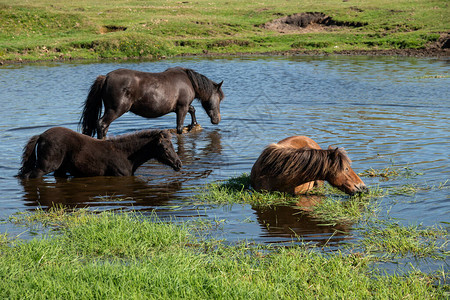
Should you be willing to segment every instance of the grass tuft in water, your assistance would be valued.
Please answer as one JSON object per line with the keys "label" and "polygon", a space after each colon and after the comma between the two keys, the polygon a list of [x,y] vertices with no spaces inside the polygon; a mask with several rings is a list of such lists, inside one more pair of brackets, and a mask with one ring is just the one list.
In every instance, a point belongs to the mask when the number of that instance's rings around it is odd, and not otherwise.
{"label": "grass tuft in water", "polygon": [[404,257],[408,255],[420,258],[427,257],[434,259],[444,259],[450,254],[446,249],[448,242],[448,230],[440,226],[426,227],[419,225],[412,225],[404,226],[397,223],[377,221],[371,224],[362,234],[364,238],[362,244],[368,253],[381,253],[385,258],[396,257]]}
{"label": "grass tuft in water", "polygon": [[370,207],[370,211],[376,210],[376,205],[369,200],[381,196],[386,192],[377,187],[371,188],[368,193],[352,197],[346,195],[337,189],[328,185],[313,190],[304,196],[293,196],[288,194],[277,192],[259,192],[251,189],[249,175],[245,173],[237,177],[234,177],[226,181],[210,183],[199,192],[195,197],[197,201],[215,204],[225,204],[242,203],[260,207],[283,205],[295,206],[304,209],[312,217],[316,219],[322,220],[326,223],[334,224],[353,223],[357,221]]}
{"label": "grass tuft in water", "polygon": [[258,192],[250,188],[250,179],[249,174],[245,173],[237,177],[234,177],[226,181],[220,182],[215,182],[205,185],[195,196],[195,200],[207,203],[216,204],[229,204],[238,203],[249,204],[259,206],[288,205],[293,205],[298,201],[297,197],[278,192],[265,193],[267,192]]}
{"label": "grass tuft in water", "polygon": [[85,209],[81,209],[71,210],[66,208],[62,205],[56,205],[46,210],[40,208],[33,211],[33,213],[27,212],[19,212],[9,217],[9,222],[18,225],[26,226],[31,228],[39,226],[45,228],[49,227],[53,229],[61,229],[68,226],[68,224],[81,224],[86,223],[88,219],[92,217],[92,212]]}
{"label": "grass tuft in water", "polygon": [[322,221],[328,225],[345,224],[352,224],[364,218],[368,218],[368,215],[376,215],[378,211],[378,207],[377,203],[369,201],[366,197],[353,197],[345,201],[339,198],[329,197],[329,196],[320,202],[310,211],[307,213],[312,217]]}
{"label": "grass tuft in water", "polygon": [[422,76],[415,77],[413,78],[420,79],[435,79],[446,78],[450,78],[450,75],[426,75]]}
{"label": "grass tuft in water", "polygon": [[415,177],[419,175],[423,175],[423,173],[418,172],[414,171],[409,167],[408,166],[404,167],[399,167],[393,165],[385,168],[377,169],[371,168],[359,173],[358,175],[364,177],[380,177],[384,180],[389,180],[395,178],[401,177],[406,178],[411,178]]}

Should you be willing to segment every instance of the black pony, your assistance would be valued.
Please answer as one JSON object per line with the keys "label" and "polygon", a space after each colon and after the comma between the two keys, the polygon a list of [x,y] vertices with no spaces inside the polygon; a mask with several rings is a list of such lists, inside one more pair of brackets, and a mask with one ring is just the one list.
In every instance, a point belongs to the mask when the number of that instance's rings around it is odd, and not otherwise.
{"label": "black pony", "polygon": [[153,157],[162,163],[170,166],[177,171],[181,169],[182,164],[172,145],[170,132],[166,130],[146,130],[105,140],[98,140],[62,127],[54,127],[39,135],[33,136],[24,148],[22,159],[22,166],[17,177],[24,178],[35,178],[53,172],[55,177],[65,177],[69,175],[77,177],[94,176],[128,176],[133,175],[137,168]]}
{"label": "black pony", "polygon": [[[192,117],[191,128],[197,124],[194,107],[190,104],[195,98],[199,99],[213,124],[217,124],[221,121],[220,110],[220,103],[224,97],[221,87],[223,82],[217,84],[203,75],[189,69],[175,67],[160,73],[151,73],[125,69],[120,69],[110,72],[106,76],[100,75],[92,85],[84,106],[80,122],[83,134],[91,136],[97,135],[99,139],[105,138],[110,124],[116,119],[128,111],[147,118],[156,118],[171,112],[175,112],[177,116],[177,133],[182,134],[184,120],[188,111]],[[103,116],[100,118],[102,111],[102,101],[105,109]]]}

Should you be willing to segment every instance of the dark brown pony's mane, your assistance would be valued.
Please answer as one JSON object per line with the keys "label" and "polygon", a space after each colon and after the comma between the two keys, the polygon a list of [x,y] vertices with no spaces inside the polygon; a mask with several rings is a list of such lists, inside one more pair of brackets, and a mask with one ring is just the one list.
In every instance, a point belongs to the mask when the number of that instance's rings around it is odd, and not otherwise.
{"label": "dark brown pony's mane", "polygon": [[[202,101],[208,101],[211,97],[213,93],[217,90],[214,82],[205,76],[191,69],[184,69],[191,83],[194,88],[196,94],[196,98],[197,98]],[[219,91],[221,93],[220,97],[222,100],[223,96],[223,92]]]}
{"label": "dark brown pony's mane", "polygon": [[281,175],[290,177],[323,178],[326,174],[342,172],[346,166],[350,166],[351,162],[344,149],[340,148],[329,150],[307,149],[308,148],[298,149],[284,146],[276,144],[272,144],[265,148],[260,157],[261,167],[261,173],[265,175],[276,177]]}
{"label": "dark brown pony's mane", "polygon": [[118,147],[123,148],[136,147],[136,144],[143,138],[145,138],[146,143],[150,142],[147,140],[156,140],[161,136],[159,135],[165,131],[161,130],[153,130],[149,129],[147,130],[143,130],[128,134],[122,135],[115,137],[108,137],[106,141],[112,142],[113,143]]}

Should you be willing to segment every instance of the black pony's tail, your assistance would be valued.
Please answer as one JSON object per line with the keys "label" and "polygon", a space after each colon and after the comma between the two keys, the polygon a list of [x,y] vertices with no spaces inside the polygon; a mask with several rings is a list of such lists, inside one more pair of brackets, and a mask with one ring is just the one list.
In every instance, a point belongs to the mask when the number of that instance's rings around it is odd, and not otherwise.
{"label": "black pony's tail", "polygon": [[80,119],[79,124],[81,127],[83,134],[90,136],[94,136],[97,132],[97,120],[100,118],[102,110],[102,89],[107,76],[101,75],[96,78],[96,79],[92,85],[89,92],[85,102],[81,118]]}
{"label": "black pony's tail", "polygon": [[20,178],[28,178],[32,170],[36,168],[36,159],[35,148],[40,135],[36,135],[31,138],[30,139],[27,144],[24,148],[22,158],[22,165],[17,176]]}

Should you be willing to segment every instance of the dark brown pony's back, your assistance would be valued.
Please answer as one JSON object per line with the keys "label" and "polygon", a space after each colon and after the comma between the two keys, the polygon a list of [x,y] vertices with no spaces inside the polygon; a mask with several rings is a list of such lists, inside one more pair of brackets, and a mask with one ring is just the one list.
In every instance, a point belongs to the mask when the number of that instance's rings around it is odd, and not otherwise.
{"label": "dark brown pony's back", "polygon": [[22,178],[35,178],[53,172],[55,177],[65,177],[69,175],[78,177],[85,176],[128,176],[133,175],[136,169],[149,159],[154,158],[178,171],[182,164],[171,143],[171,134],[166,130],[145,130],[132,134],[125,135],[106,140],[98,140],[62,127],[54,127],[37,136],[33,136],[24,148],[21,167],[18,176]]}

